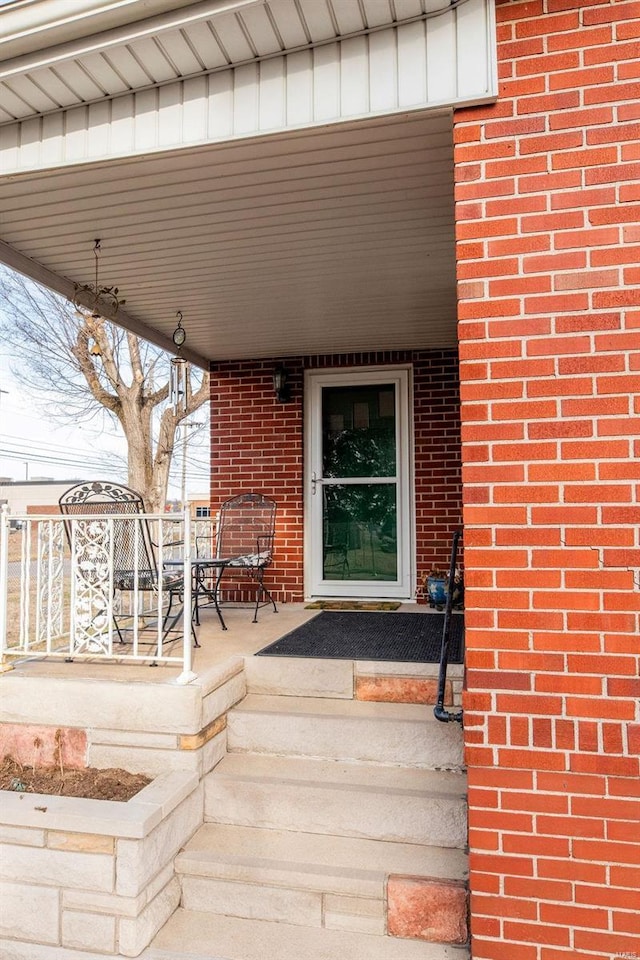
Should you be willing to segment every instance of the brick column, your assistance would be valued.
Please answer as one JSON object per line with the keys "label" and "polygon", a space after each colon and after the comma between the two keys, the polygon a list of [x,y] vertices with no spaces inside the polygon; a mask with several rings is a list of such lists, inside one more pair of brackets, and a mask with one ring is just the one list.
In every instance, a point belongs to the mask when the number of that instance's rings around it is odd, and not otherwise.
{"label": "brick column", "polygon": [[455,112],[455,156],[466,558],[467,644],[466,743],[469,777],[473,957],[515,960],[640,956],[640,809],[639,792],[640,712],[640,268],[640,126],[640,6],[637,2],[579,3],[569,0],[497,3],[500,92],[497,104]]}

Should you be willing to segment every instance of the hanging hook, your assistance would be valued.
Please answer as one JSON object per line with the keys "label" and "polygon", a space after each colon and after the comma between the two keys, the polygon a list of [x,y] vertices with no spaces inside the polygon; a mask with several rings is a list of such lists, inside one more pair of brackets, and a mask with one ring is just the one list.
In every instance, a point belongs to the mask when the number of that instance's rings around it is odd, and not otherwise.
{"label": "hanging hook", "polygon": [[101,242],[99,238],[94,240],[94,247],[95,269],[95,285],[96,295],[98,295],[99,288],[98,281],[98,269],[99,253],[101,250]]}
{"label": "hanging hook", "polygon": [[94,241],[95,281],[93,285],[89,284],[84,285],[74,284],[74,291],[73,302],[80,315],[84,316],[86,310],[90,310],[93,318],[97,319],[104,315],[104,305],[110,308],[109,316],[115,316],[120,306],[125,304],[127,300],[118,298],[119,288],[114,286],[104,287],[99,286],[99,254],[101,250],[101,240],[97,237]]}

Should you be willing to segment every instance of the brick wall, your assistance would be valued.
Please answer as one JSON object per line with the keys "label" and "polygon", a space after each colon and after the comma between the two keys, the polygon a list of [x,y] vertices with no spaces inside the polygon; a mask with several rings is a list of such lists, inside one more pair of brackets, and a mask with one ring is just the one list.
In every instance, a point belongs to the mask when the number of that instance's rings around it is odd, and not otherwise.
{"label": "brick wall", "polygon": [[214,511],[226,497],[256,489],[275,498],[278,503],[276,559],[270,582],[276,586],[275,595],[283,602],[303,600],[303,370],[373,365],[413,363],[416,469],[417,573],[424,574],[434,563],[447,564],[452,532],[461,521],[460,433],[457,352],[441,350],[411,353],[378,353],[286,359],[292,402],[282,404],[276,400],[271,382],[276,360],[245,361],[218,363],[211,370],[211,441],[212,461],[211,504]]}
{"label": "brick wall", "polygon": [[[303,591],[303,543],[302,534],[303,500],[302,474],[303,464],[302,430],[303,422],[302,396],[303,366],[301,359],[286,360],[293,401],[284,404],[277,401],[272,384],[274,361],[242,361],[215,364],[211,370],[211,510],[216,512],[223,500],[239,493],[255,491],[274,498],[278,505],[274,568],[268,579],[270,587],[275,585],[274,596],[281,602],[301,600]],[[224,576],[227,584],[232,578]]]}
{"label": "brick wall", "polygon": [[455,112],[456,192],[466,555],[467,647],[466,739],[469,781],[473,957],[506,960],[550,960],[640,955],[640,710],[640,401],[640,163],[640,4],[536,0],[497,3],[500,96],[496,105]]}

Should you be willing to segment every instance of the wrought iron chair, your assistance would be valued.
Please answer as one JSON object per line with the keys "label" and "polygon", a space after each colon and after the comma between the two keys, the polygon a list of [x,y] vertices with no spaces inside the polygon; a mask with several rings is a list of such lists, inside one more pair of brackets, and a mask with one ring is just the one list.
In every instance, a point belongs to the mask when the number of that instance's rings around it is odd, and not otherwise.
{"label": "wrought iron chair", "polygon": [[246,493],[227,499],[222,505],[219,513],[214,543],[210,538],[196,537],[196,548],[198,556],[199,583],[197,588],[196,601],[205,594],[214,603],[222,628],[227,629],[219,605],[221,581],[226,570],[241,570],[256,587],[253,622],[257,624],[257,614],[260,607],[270,603],[277,613],[276,603],[264,582],[264,570],[272,564],[275,532],[276,501],[257,493]]}
{"label": "wrought iron chair", "polygon": [[350,519],[335,521],[330,521],[325,518],[323,524],[323,578],[328,579],[349,579],[350,574],[349,559],[350,535]]}
{"label": "wrought iron chair", "polygon": [[[123,518],[114,523],[79,522],[75,537],[69,523],[65,523],[66,534],[77,566],[93,572],[89,577],[96,581],[98,562],[104,571],[102,589],[111,584],[114,593],[151,594],[158,599],[158,616],[162,615],[162,642],[175,627],[183,612],[184,602],[184,578],[181,570],[163,570],[160,576],[156,555],[157,546],[152,539],[149,520],[144,516],[144,504],[140,494],[124,485],[99,481],[78,484],[68,489],[59,499],[60,512],[66,517],[84,516],[88,514],[105,515]],[[119,621],[126,616],[113,610],[112,617],[120,642],[124,644],[123,629]],[[167,609],[162,613],[162,602],[165,596],[168,600]]]}

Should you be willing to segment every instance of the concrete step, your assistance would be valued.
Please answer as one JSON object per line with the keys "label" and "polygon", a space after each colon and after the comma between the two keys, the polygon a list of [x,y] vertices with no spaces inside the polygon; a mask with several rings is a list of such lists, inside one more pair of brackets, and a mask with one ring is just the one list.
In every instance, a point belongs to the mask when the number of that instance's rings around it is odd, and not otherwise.
{"label": "concrete step", "polygon": [[306,697],[274,696],[250,694],[228,714],[228,750],[236,753],[243,752],[365,762],[436,769],[461,770],[463,761],[462,731],[458,724],[444,724],[436,722],[430,705],[387,703]]}
{"label": "concrete step", "polygon": [[205,820],[271,829],[458,848],[466,844],[466,780],[462,773],[400,768],[365,764],[249,754],[228,754],[205,779]]}
{"label": "concrete step", "polygon": [[342,956],[353,960],[468,960],[469,953],[466,947],[433,944],[422,941],[377,936],[346,931],[321,928],[312,929],[283,923],[223,917],[204,912],[192,911],[180,908],[169,920],[141,956],[141,960],[303,960],[339,960]]}
{"label": "concrete step", "polygon": [[[342,699],[355,699],[360,682],[382,677],[388,680],[393,677],[397,681],[396,689],[409,678],[431,682],[435,692],[439,670],[439,663],[424,663],[377,661],[359,661],[332,659],[295,658],[250,656],[245,658],[245,671],[248,693],[257,694]],[[463,669],[462,664],[449,664],[448,675],[452,680],[462,681]],[[371,696],[358,699],[375,699]]]}
{"label": "concrete step", "polygon": [[348,660],[257,656],[245,657],[245,673],[248,693],[272,695],[352,699],[354,695],[354,662]]}
{"label": "concrete step", "polygon": [[345,929],[379,935],[386,934],[386,881],[389,874],[430,877],[459,881],[466,879],[466,855],[459,850],[347,837],[333,837],[282,830],[267,830],[254,827],[208,823],[199,830],[176,860],[176,871],[181,878],[183,906],[192,910],[302,925]]}

